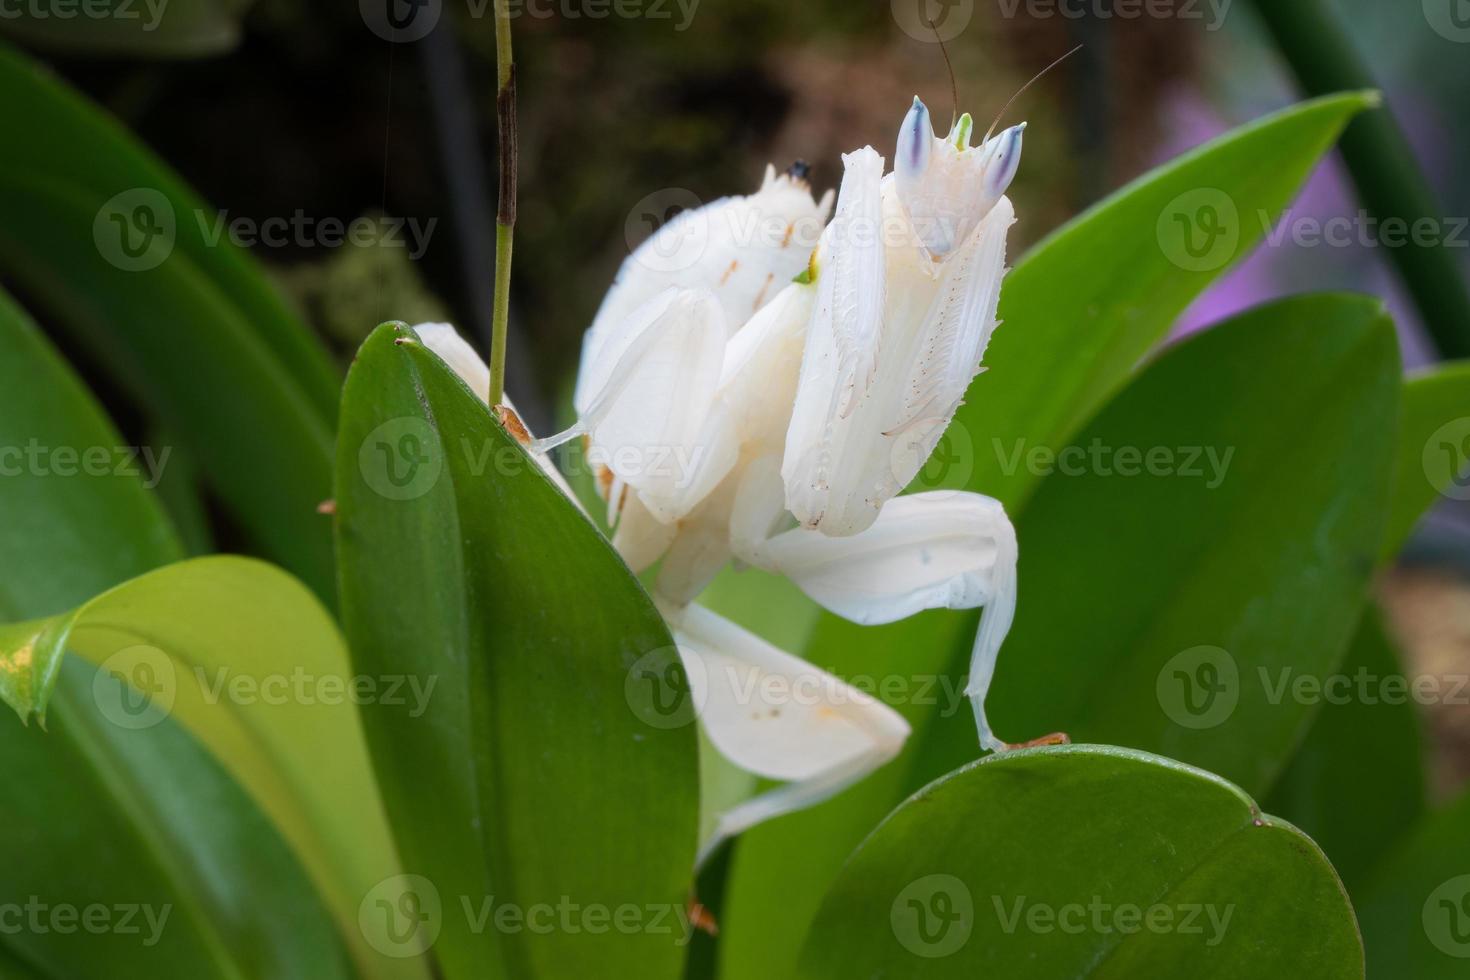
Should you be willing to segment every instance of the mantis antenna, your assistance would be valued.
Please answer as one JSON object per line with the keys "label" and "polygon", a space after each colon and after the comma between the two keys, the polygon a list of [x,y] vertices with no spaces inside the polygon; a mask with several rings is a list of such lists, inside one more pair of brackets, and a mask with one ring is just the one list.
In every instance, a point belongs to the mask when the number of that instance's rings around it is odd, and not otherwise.
{"label": "mantis antenna", "polygon": [[939,46],[945,62],[951,84],[952,96],[952,115],[950,129],[952,133],[958,118],[958,106],[959,100],[956,76],[944,42],[932,18],[928,18],[928,25],[931,29]]}
{"label": "mantis antenna", "polygon": [[1083,44],[1078,44],[1039,72],[1021,87],[1005,104],[995,118],[979,145],[984,145],[990,139],[999,123],[1012,104],[1038,80],[1058,65],[1082,48]]}

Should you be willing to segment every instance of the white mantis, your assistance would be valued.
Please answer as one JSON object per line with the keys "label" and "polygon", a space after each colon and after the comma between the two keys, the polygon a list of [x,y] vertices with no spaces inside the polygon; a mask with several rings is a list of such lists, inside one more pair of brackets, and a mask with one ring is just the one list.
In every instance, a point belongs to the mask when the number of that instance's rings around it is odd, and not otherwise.
{"label": "white mantis", "polygon": [[[700,848],[701,864],[720,842],[761,821],[824,801],[894,757],[910,730],[895,710],[711,612],[693,601],[730,560],[785,575],[821,606],[862,625],[892,622],[928,608],[986,608],[973,650],[969,687],[982,746],[1005,748],[987,724],[983,700],[1017,602],[1015,533],[999,502],[970,492],[899,494],[924,464],[959,406],[993,331],[1012,205],[1004,195],[1020,159],[1022,126],[971,147],[968,115],[942,140],[932,133],[927,110],[917,98],[900,128],[893,174],[870,146],[848,154],[834,217],[811,247],[832,200],[814,201],[800,174],[773,175],[750,197],[723,199],[677,219],[702,224],[682,262],[650,261],[647,243],[628,257],[585,340],[575,400],[580,419],[569,431],[532,445],[537,453],[579,434],[608,466],[605,489],[614,544],[635,573],[661,562],[652,592],[684,656],[701,724],[714,747],[742,770],[787,783],[722,812]],[[418,335],[484,397],[489,379],[474,352],[447,325],[423,325]],[[761,692],[801,688],[808,696],[767,704]]]}

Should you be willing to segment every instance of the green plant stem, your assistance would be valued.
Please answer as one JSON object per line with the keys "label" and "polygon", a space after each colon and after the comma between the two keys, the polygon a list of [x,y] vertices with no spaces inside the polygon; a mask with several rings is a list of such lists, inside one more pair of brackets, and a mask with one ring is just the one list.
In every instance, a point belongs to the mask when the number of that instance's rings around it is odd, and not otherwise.
{"label": "green plant stem", "polygon": [[516,217],[517,147],[515,66],[511,46],[509,0],[495,0],[495,15],[497,74],[497,117],[499,172],[499,197],[496,224],[496,244],[490,370],[489,405],[498,406],[503,397],[509,310],[509,292],[514,228]]}
{"label": "green plant stem", "polygon": [[[1402,244],[1384,243],[1434,343],[1446,358],[1470,358],[1470,299],[1458,263],[1437,234],[1427,244],[1413,241],[1415,224],[1427,218],[1442,228],[1443,217],[1403,134],[1387,107],[1358,117],[1347,129],[1341,141],[1342,152],[1365,209],[1380,222],[1393,219],[1403,223]],[[1376,88],[1375,80],[1332,13],[1318,0],[1256,0],[1255,6],[1306,93],[1316,95],[1352,89]]]}

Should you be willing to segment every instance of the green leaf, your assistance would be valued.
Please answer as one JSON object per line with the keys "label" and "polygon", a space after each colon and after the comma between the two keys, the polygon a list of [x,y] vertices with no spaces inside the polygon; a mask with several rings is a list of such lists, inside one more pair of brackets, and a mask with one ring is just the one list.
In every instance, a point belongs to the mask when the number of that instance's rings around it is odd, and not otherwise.
{"label": "green leaf", "polygon": [[975,443],[973,471],[966,485],[1015,507],[1027,498],[1040,477],[1006,462],[1016,443],[1059,449],[1121,386],[1189,304],[1262,237],[1354,115],[1378,103],[1372,93],[1352,93],[1304,102],[1227,134],[1138,179],[1040,243],[1006,278],[999,307],[1002,323],[985,355],[987,371],[976,380],[953,424]]}
{"label": "green leaf", "polygon": [[[1224,136],[1138,179],[1041,242],[1010,272],[1001,295],[1001,326],[986,353],[987,371],[977,379],[940,446],[915,484],[925,489],[962,486],[999,498],[1017,519],[1038,478],[1023,466],[1006,466],[1017,449],[1059,449],[1128,378],[1181,312],[1263,234],[1258,214],[1278,215],[1351,117],[1374,102],[1369,95],[1353,94],[1303,103]],[[774,963],[790,963],[823,889],[847,854],[902,795],[874,785],[854,789],[830,802],[746,835],[735,859],[722,929],[721,954],[725,980],[764,980]],[[840,676],[899,672],[909,679],[903,709],[916,729],[910,743],[918,744],[937,710],[934,703],[909,710],[925,672],[938,669],[928,647],[967,648],[973,635],[974,617],[940,613],[934,622],[911,621],[877,629],[857,627],[825,615],[804,656]],[[1183,250],[1175,215],[1196,214],[1203,206],[1236,213],[1230,228],[1199,261]],[[1023,540],[1021,587],[1030,596],[1029,557]],[[892,766],[907,769],[912,750]],[[919,659],[896,667],[898,655]],[[905,778],[909,788],[925,779]]]}
{"label": "green leaf", "polygon": [[1415,706],[1412,684],[1375,608],[1368,607],[1337,677],[1322,694],[1323,703],[1308,733],[1268,799],[1268,807],[1314,836],[1354,894],[1364,872],[1424,813],[1426,794],[1421,722]]}
{"label": "green leaf", "polygon": [[[175,563],[118,585],[69,612],[39,620],[0,625],[0,697],[25,720],[33,714],[43,718],[66,651],[77,654],[132,685],[115,703],[97,693],[100,710],[120,726],[150,723],[152,709],[175,719],[210,751],[280,829],[335,912],[343,933],[357,946],[360,963],[392,964],[374,951],[393,947],[384,933],[365,936],[358,924],[359,905],[378,883],[398,872],[394,852],[354,703],[390,697],[420,711],[434,689],[399,670],[353,676],[335,623],[308,590],[278,568],[250,559],[216,556]],[[394,969],[412,975],[414,969],[395,964]]]}
{"label": "green leaf", "polygon": [[[1063,469],[1044,482],[1020,521],[1022,599],[990,693],[991,717],[1001,735],[1018,741],[1061,729],[1080,741],[1102,741],[1158,752],[1221,774],[1254,793],[1269,787],[1310,720],[1314,707],[1295,694],[1297,683],[1320,683],[1337,671],[1353,630],[1381,541],[1397,415],[1399,370],[1393,325],[1378,303],[1365,297],[1319,295],[1293,298],[1258,308],[1164,352],[1071,443],[1083,454],[1098,448],[1120,455],[1089,459],[1077,476]],[[945,718],[931,732],[923,773],[941,772],[975,755],[973,725],[960,715]],[[1133,476],[1119,475],[1125,448],[1141,457],[1160,449],[1168,458]]]}
{"label": "green leaf", "polygon": [[1382,557],[1386,560],[1396,555],[1424,512],[1438,499],[1470,500],[1470,362],[1459,362],[1438,367],[1410,378],[1405,385],[1399,431],[1399,450],[1396,460],[1396,482]]}
{"label": "green leaf", "polygon": [[[391,907],[437,909],[405,943],[431,944],[447,978],[677,977],[683,960],[683,911],[692,870],[698,806],[694,725],[658,727],[643,701],[642,674],[678,670],[677,652],[661,619],[614,551],[457,377],[405,328],[385,324],[366,341],[347,377],[338,450],[337,527],[343,613],[356,670],[439,678],[439,692],[421,717],[387,704],[369,705],[363,717],[395,832],[410,873]],[[474,927],[493,896],[492,915],[507,907],[525,914],[564,902],[602,917],[626,904],[645,927],[518,929]]]}
{"label": "green leaf", "polygon": [[[1172,754],[1220,770],[1256,789],[1269,785],[1309,718],[1310,706],[1268,699],[1259,669],[1278,687],[1282,670],[1321,677],[1334,672],[1353,624],[1380,533],[1398,383],[1392,330],[1379,308],[1363,299],[1316,297],[1269,306],[1167,351],[1074,442],[1077,446],[1214,448],[1220,461],[1233,448],[1225,479],[1212,490],[1205,458],[1196,459],[1201,478],[1057,474],[1045,482],[1019,521],[1021,601],[988,704],[1000,734],[1019,740],[1062,729],[1083,740],[1104,740]],[[774,886],[783,865],[825,881],[897,793],[973,758],[978,751],[967,707],[947,694],[962,690],[973,626],[946,634],[942,624],[966,618],[938,616],[939,622],[900,624],[872,632],[845,624],[819,628],[821,663],[837,660],[841,673],[897,678],[915,733],[894,774],[881,772],[842,798],[748,835],[735,858],[735,884],[725,915],[725,961],[753,971],[757,962],[740,938],[768,928],[774,945],[791,939],[770,908],[780,894],[799,919],[810,892]],[[1173,720],[1158,698],[1160,675],[1174,658],[1201,647],[1220,647],[1239,678],[1232,713],[1215,728],[1190,728]],[[1171,703],[1177,716],[1196,724],[1217,718],[1194,719],[1181,701]]]}
{"label": "green leaf", "polygon": [[1306,836],[1260,811],[1242,791],[1213,775],[1141,753],[1093,745],[1011,752],[976,763],[931,784],[898,808],[860,847],[831,886],[804,948],[799,973],[803,978],[902,977],[908,980],[931,978],[1216,978],[1309,976],[1326,980],[1361,978],[1363,955],[1349,903],[1327,860]]}
{"label": "green leaf", "polygon": [[1357,906],[1367,952],[1369,980],[1394,980],[1405,976],[1420,980],[1461,980],[1466,974],[1466,963],[1470,958],[1470,794],[1463,795],[1452,805],[1424,818],[1410,834],[1399,840],[1357,894]]}
{"label": "green leaf", "polygon": [[[69,658],[47,729],[23,728],[13,716],[0,717],[0,765],[9,788],[0,792],[7,830],[0,843],[0,875],[6,899],[23,908],[20,928],[0,937],[18,955],[44,969],[43,975],[187,980],[265,976],[311,980],[346,980],[352,975],[339,934],[306,875],[276,828],[185,729],[166,718],[109,713],[130,701],[113,674]],[[83,928],[82,914],[104,916],[105,929]]]}
{"label": "green leaf", "polygon": [[216,234],[215,216],[176,178],[104,115],[13,52],[0,46],[0,129],[29,135],[10,143],[0,183],[0,271],[24,287],[105,371],[178,437],[197,460],[223,503],[266,552],[329,598],[333,579],[329,528],[314,510],[330,493],[330,463],[337,380],[323,350],[284,305],[246,254]]}
{"label": "green leaf", "polygon": [[[19,671],[14,649],[0,657],[0,683],[30,700],[40,692],[31,680],[39,674],[56,686],[48,731],[23,725],[6,711],[0,719],[0,811],[7,815],[0,843],[0,892],[41,901],[44,930],[26,928],[0,937],[8,951],[0,960],[19,959],[36,975],[184,978],[266,976],[325,978],[342,976],[342,945],[311,886],[279,834],[209,756],[169,718],[144,728],[117,725],[100,710],[99,694],[120,706],[118,680],[71,657],[58,680],[50,670]],[[6,467],[0,498],[0,621],[51,614],[181,555],[175,536],[136,473],[117,469],[121,439],[95,403],[26,317],[0,292],[0,464]],[[50,926],[52,909],[94,907],[132,906],[134,922],[144,922],[139,906],[172,909],[161,939],[146,945],[149,931],[58,931]]]}
{"label": "green leaf", "polygon": [[42,48],[73,54],[128,55],[164,58],[205,56],[227,52],[239,44],[240,22],[251,0],[108,0],[102,3],[79,4],[66,16],[61,16],[62,4],[24,5],[0,21],[0,30],[26,43]]}

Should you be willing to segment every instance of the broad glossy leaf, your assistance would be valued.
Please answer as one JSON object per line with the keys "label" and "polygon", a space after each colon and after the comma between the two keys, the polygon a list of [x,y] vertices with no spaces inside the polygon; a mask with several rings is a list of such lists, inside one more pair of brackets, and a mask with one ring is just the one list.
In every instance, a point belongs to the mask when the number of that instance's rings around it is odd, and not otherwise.
{"label": "broad glossy leaf", "polygon": [[[1048,237],[1022,259],[1008,277],[1001,295],[1001,326],[986,353],[987,371],[976,380],[945,438],[917,482],[925,488],[966,487],[1002,500],[1016,519],[1039,478],[1024,467],[1006,465],[1018,447],[1059,449],[1129,376],[1185,308],[1262,236],[1258,214],[1278,215],[1351,117],[1373,101],[1366,95],[1347,95],[1303,103],[1224,136],[1136,180]],[[772,963],[790,963],[823,888],[845,855],[900,798],[871,790],[855,789],[817,809],[747,835],[735,860],[723,929],[724,980],[765,980]],[[805,656],[840,676],[874,671],[882,663],[915,690],[929,668],[912,659],[920,645],[967,646],[973,631],[973,617],[941,613],[948,637],[934,624],[901,624],[874,630],[860,629],[825,615]],[[934,710],[909,713],[918,743]],[[1184,247],[1186,230],[1195,234],[1208,248],[1196,258]],[[1022,588],[1029,593],[1027,557],[1022,554]],[[1213,214],[1225,222],[1196,226]]]}
{"label": "broad glossy leaf", "polygon": [[247,256],[225,237],[214,239],[214,215],[114,123],[11,50],[0,46],[0,130],[29,135],[11,142],[0,184],[0,270],[34,296],[60,327],[76,335],[82,348],[187,445],[223,502],[267,553],[329,598],[332,580],[329,528],[314,510],[330,493],[331,441],[336,392],[335,374],[318,344],[292,315]]}
{"label": "broad glossy leaf", "polygon": [[1395,556],[1425,511],[1438,499],[1470,500],[1470,362],[1457,362],[1426,371],[1410,378],[1405,384],[1395,471],[1395,490],[1384,546],[1384,559]]}
{"label": "broad glossy leaf", "polygon": [[[1063,730],[1079,741],[1104,741],[1165,753],[1222,773],[1258,793],[1269,787],[1311,718],[1313,706],[1294,697],[1292,685],[1335,674],[1353,628],[1380,539],[1399,385],[1392,325],[1376,304],[1362,298],[1318,296],[1266,306],[1167,351],[1078,435],[1055,466],[1019,519],[1021,600],[987,704],[1000,735],[1018,742]],[[789,857],[820,874],[835,867],[838,836],[853,835],[881,801],[858,790],[850,816],[834,816],[842,799],[790,821],[792,829],[757,832],[736,857],[736,883]],[[934,661],[905,631],[871,652],[852,627],[841,665],[888,671],[907,692],[963,690],[974,620],[947,647],[948,667],[930,675]],[[909,788],[973,759],[979,752],[970,713],[931,697],[907,749]],[[772,920],[749,896],[736,892],[726,913],[730,933]]]}
{"label": "broad glossy leaf", "polygon": [[1355,896],[1367,954],[1369,980],[1393,980],[1410,977],[1416,980],[1457,980],[1464,977],[1470,957],[1470,793],[1450,806],[1424,818],[1410,833],[1397,841]]}
{"label": "broad glossy leaf", "polygon": [[0,845],[0,895],[24,909],[0,940],[48,977],[234,979],[247,976],[339,980],[354,976],[332,919],[285,841],[261,810],[180,725],[161,717],[119,711],[130,699],[115,675],[69,657],[46,728],[22,726],[8,711],[0,721],[0,766],[11,789],[0,792],[0,816],[7,830]]}
{"label": "broad glossy leaf", "polygon": [[1017,266],[1003,285],[999,315],[1003,323],[985,354],[987,371],[974,382],[954,423],[974,447],[974,467],[966,485],[1017,507],[1041,478],[1026,468],[1007,464],[1016,445],[1059,449],[1131,375],[1139,362],[1163,337],[1188,304],[1265,235],[1269,225],[1282,212],[1353,115],[1378,103],[1372,93],[1353,93],[1306,101],[1229,133],[1143,176],[1042,241]]}
{"label": "broad glossy leaf", "polygon": [[[1265,305],[1168,350],[1071,442],[1077,451],[1039,490],[1017,525],[1023,563],[1021,604],[990,693],[991,716],[1002,736],[1019,741],[1061,729],[1079,741],[1105,741],[1165,754],[1224,775],[1253,793],[1268,789],[1315,710],[1296,690],[1335,675],[1350,640],[1382,537],[1398,409],[1399,369],[1393,325],[1376,300],[1320,294]],[[945,763],[973,758],[974,734],[962,717],[933,728],[924,773],[945,772]]]}
{"label": "broad glossy leaf", "polygon": [[[412,876],[383,904],[410,948],[431,948],[447,978],[677,977],[687,939],[681,917],[692,871],[698,810],[695,731],[688,717],[671,726],[649,710],[643,680],[678,671],[677,653],[659,615],[605,540],[492,418],[484,404],[405,328],[385,324],[360,350],[345,387],[338,454],[337,525],[343,614],[357,671],[391,671],[438,680],[437,694],[421,717],[393,705],[368,705],[364,722],[406,869]],[[535,915],[561,903],[592,911],[601,924],[552,928],[484,928],[483,914]],[[621,905],[624,925],[607,924]]]}
{"label": "broad glossy leaf", "polygon": [[[341,943],[306,877],[275,829],[209,757],[168,718],[143,728],[120,726],[104,714],[95,696],[115,694],[116,679],[72,657],[59,679],[46,732],[5,712],[0,717],[0,826],[0,895],[44,898],[43,925],[0,936],[0,961],[17,960],[36,975],[187,978],[259,975],[331,978],[342,974]],[[84,389],[22,314],[0,293],[0,440],[7,472],[0,486],[0,621],[50,614],[181,555],[177,540],[136,473],[117,471],[119,436]],[[104,904],[115,930],[63,932],[51,928],[51,909],[85,909]],[[142,904],[161,917],[164,905],[171,909],[161,937],[150,945]],[[127,925],[116,920],[118,904],[134,907]],[[7,681],[17,660],[5,658]]]}
{"label": "broad glossy leaf", "polygon": [[906,979],[993,977],[1022,980],[1191,977],[1197,980],[1306,976],[1322,980],[1353,980],[1362,976],[1362,953],[1349,902],[1329,864],[1307,836],[1261,812],[1243,792],[1215,776],[1154,756],[1104,746],[1014,751],[973,764],[929,785],[897,809],[860,847],[831,886],[804,948],[798,975],[805,978],[902,977]]}
{"label": "broad glossy leaf", "polygon": [[49,618],[0,625],[0,696],[25,720],[34,714],[43,719],[66,652],[77,654],[130,685],[117,699],[95,691],[100,710],[119,725],[150,727],[155,712],[177,720],[253,798],[289,841],[333,910],[362,963],[413,975],[414,968],[377,955],[382,948],[395,949],[385,936],[358,925],[359,905],[375,885],[399,871],[355,705],[377,699],[400,701],[421,713],[435,691],[399,670],[352,676],[346,650],[331,618],[306,588],[276,567],[250,559],[216,556],[175,563],[118,585],[72,610]]}
{"label": "broad glossy leaf", "polygon": [[[20,6],[0,21],[0,30],[33,46],[74,54],[131,55],[160,58],[205,56],[227,52],[238,44],[240,22],[251,0],[108,0],[110,2],[70,8],[70,15],[61,15],[68,7],[56,4]],[[94,9],[103,13],[86,15]]]}
{"label": "broad glossy leaf", "polygon": [[1309,732],[1278,779],[1267,806],[1313,836],[1353,892],[1364,872],[1374,864],[1384,850],[1421,816],[1425,809],[1424,751],[1413,685],[1375,607],[1367,608],[1340,670],[1311,699],[1320,706]]}

